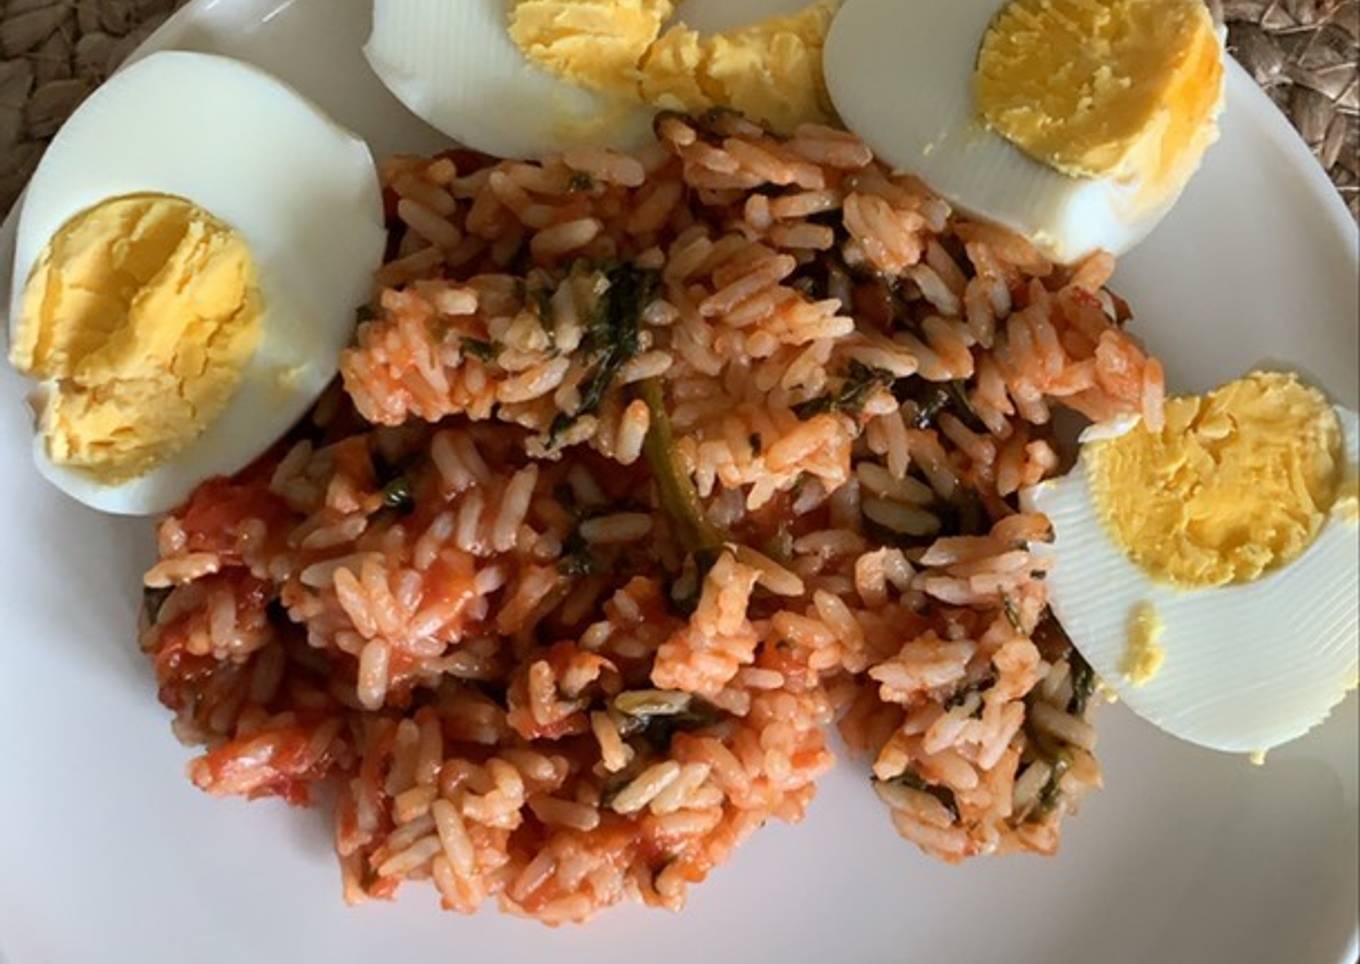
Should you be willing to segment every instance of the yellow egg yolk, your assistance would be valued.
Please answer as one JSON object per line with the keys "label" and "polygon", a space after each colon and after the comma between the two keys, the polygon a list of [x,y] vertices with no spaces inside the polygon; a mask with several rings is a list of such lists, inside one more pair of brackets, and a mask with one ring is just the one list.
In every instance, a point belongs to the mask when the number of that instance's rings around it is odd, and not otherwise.
{"label": "yellow egg yolk", "polygon": [[825,122],[833,115],[821,68],[823,44],[839,0],[822,0],[793,15],[772,18],[720,34],[702,35],[680,21],[661,32],[673,12],[670,0],[515,0],[510,15],[510,37],[531,61],[576,84],[630,102],[695,113],[715,107],[731,108],[786,134],[803,122]]}
{"label": "yellow egg yolk", "polygon": [[1257,372],[1203,396],[1169,400],[1163,430],[1154,433],[1141,425],[1124,435],[1089,445],[1084,457],[1095,506],[1108,530],[1129,558],[1157,580],[1184,587],[1205,587],[1250,581],[1298,557],[1313,541],[1340,494],[1342,479],[1342,436],[1338,418],[1321,393],[1289,374]]}
{"label": "yellow egg yolk", "polygon": [[586,87],[603,91],[614,85],[635,84],[637,67],[673,11],[671,0],[518,0],[513,7],[510,24],[510,37],[531,60]]}
{"label": "yellow egg yolk", "polygon": [[17,369],[47,384],[40,422],[49,457],[55,464],[83,470],[109,485],[135,478],[180,451],[218,416],[233,394],[260,339],[262,306],[254,261],[245,240],[225,224],[183,198],[141,194],[109,200],[69,221],[53,238],[40,257],[26,285],[11,360]]}
{"label": "yellow egg yolk", "polygon": [[1223,97],[1222,47],[1203,0],[1012,0],[995,18],[982,41],[974,78],[974,92],[980,117],[993,129],[1040,162],[1073,176],[1139,180],[1149,194],[1163,196],[1180,191],[1217,135],[1215,120]]}
{"label": "yellow egg yolk", "polygon": [[1135,687],[1144,685],[1156,676],[1165,660],[1165,652],[1159,642],[1166,628],[1160,614],[1151,602],[1144,601],[1135,606],[1129,617],[1128,636],[1125,652],[1121,665],[1121,670],[1128,681]]}

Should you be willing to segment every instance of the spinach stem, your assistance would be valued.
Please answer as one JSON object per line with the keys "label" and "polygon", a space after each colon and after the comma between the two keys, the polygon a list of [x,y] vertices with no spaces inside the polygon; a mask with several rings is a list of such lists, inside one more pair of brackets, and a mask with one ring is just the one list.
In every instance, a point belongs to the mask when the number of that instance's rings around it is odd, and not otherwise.
{"label": "spinach stem", "polygon": [[644,444],[644,453],[656,483],[661,508],[671,521],[677,537],[687,553],[716,552],[727,540],[724,534],[706,518],[696,489],[688,472],[679,460],[674,442],[673,430],[665,405],[661,384],[657,379],[646,379],[636,389],[649,409],[650,425]]}

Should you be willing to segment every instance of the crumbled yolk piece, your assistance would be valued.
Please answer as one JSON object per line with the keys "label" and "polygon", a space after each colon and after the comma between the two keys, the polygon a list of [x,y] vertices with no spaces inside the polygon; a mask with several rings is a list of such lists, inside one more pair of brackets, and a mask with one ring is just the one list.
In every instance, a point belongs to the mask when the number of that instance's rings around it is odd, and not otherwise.
{"label": "crumbled yolk piece", "polygon": [[783,133],[792,132],[800,123],[825,121],[830,116],[829,101],[822,72],[822,50],[836,6],[823,2],[789,17],[775,18],[706,39],[708,57],[700,79],[717,105],[734,109]]}
{"label": "crumbled yolk piece", "polygon": [[135,478],[182,449],[223,411],[260,339],[262,307],[253,258],[245,241],[228,226],[184,199],[157,195],[137,195],[109,200],[69,221],[49,242],[27,281],[11,362],[21,371],[48,384],[40,422],[49,457],[56,464],[83,470],[109,485]]}
{"label": "crumbled yolk piece", "polygon": [[1169,400],[1163,430],[1155,433],[1140,425],[1124,435],[1089,445],[1084,457],[1096,507],[1109,531],[1128,556],[1154,578],[1183,587],[1205,587],[1250,581],[1298,557],[1313,541],[1337,499],[1341,486],[1342,435],[1338,418],[1322,394],[1289,374],[1257,372],[1203,396]]}
{"label": "crumbled yolk piece", "polygon": [[639,63],[673,12],[671,0],[520,0],[514,6],[510,27],[510,37],[532,61],[588,87],[600,90],[635,77]]}
{"label": "crumbled yolk piece", "polygon": [[1127,680],[1135,687],[1142,686],[1153,679],[1162,667],[1166,654],[1160,643],[1165,627],[1159,612],[1151,602],[1142,601],[1130,613],[1127,644],[1121,666],[1121,670]]}
{"label": "crumbled yolk piece", "polygon": [[709,52],[699,33],[683,24],[677,24],[669,29],[649,48],[641,62],[640,94],[643,101],[659,108],[697,114],[712,107],[715,102],[703,85],[707,72]]}
{"label": "crumbled yolk piece", "polygon": [[795,14],[772,18],[725,33],[703,36],[680,21],[661,32],[672,13],[671,0],[516,0],[510,14],[510,37],[531,61],[574,83],[625,101],[696,113],[715,107],[731,108],[786,134],[803,122],[825,122],[833,115],[821,68],[824,40],[840,0],[822,0]]}
{"label": "crumbled yolk piece", "polygon": [[1136,178],[1163,195],[1181,189],[1216,136],[1215,119],[1222,103],[1224,74],[1222,46],[1203,0],[1012,0],[993,21],[983,39],[974,78],[974,91],[980,116],[992,128],[1034,158],[1072,176]]}

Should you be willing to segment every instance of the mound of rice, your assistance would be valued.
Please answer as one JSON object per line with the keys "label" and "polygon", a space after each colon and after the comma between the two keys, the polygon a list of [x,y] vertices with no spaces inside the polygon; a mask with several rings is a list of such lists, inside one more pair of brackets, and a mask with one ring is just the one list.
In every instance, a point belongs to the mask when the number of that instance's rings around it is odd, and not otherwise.
{"label": "mound of rice", "polygon": [[210,481],[161,525],[143,639],[180,739],[205,747],[188,774],[207,793],[311,802],[323,781],[339,788],[334,835],[348,901],[388,897],[408,879],[431,880],[446,908],[470,913],[493,896],[503,909],[557,925],[630,897],[670,909],[765,820],[798,821],[831,761],[824,730],[834,722],[866,762],[898,833],[945,861],[1018,850],[1054,852],[1062,817],[1101,779],[1086,711],[1094,680],[1045,608],[1044,565],[1027,548],[1050,537],[1046,519],[1017,512],[1015,493],[1058,469],[1049,415],[1060,404],[1094,420],[1134,413],[1161,420],[1162,370],[1122,330],[1128,307],[1103,288],[1114,267],[1106,255],[1066,269],[1048,263],[1024,239],[960,218],[916,181],[888,172],[853,135],[813,126],[781,141],[732,114],[704,118],[658,117],[658,145],[635,157],[584,151],[538,163],[499,162],[463,152],[386,164],[393,245],[370,313],[342,361],[343,378],[287,440],[236,479]]}

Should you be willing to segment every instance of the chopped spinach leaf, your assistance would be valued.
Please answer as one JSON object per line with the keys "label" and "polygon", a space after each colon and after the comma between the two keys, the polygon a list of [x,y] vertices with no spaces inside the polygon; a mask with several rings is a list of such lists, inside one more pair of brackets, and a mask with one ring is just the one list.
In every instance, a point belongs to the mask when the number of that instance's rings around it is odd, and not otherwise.
{"label": "chopped spinach leaf", "polygon": [[1018,634],[1025,635],[1025,629],[1021,617],[1020,610],[1014,601],[1008,594],[1002,593],[1001,598],[1002,606],[1005,617],[1012,628]]}
{"label": "chopped spinach leaf", "polygon": [[1037,816],[1041,818],[1048,815],[1057,807],[1062,795],[1061,782],[1070,764],[1067,758],[1061,758],[1051,762],[1052,772],[1048,780],[1039,792],[1035,809],[1031,816]]}
{"label": "chopped spinach leaf", "polygon": [[1073,647],[1069,657],[1069,662],[1073,687],[1073,694],[1068,708],[1069,712],[1078,717],[1084,716],[1097,682],[1094,670],[1081,654]]}
{"label": "chopped spinach leaf", "polygon": [[590,546],[581,535],[578,527],[573,529],[563,546],[563,555],[558,564],[559,571],[564,575],[574,577],[582,577],[594,574],[598,571],[598,562],[592,553]]}
{"label": "chopped spinach leaf", "polygon": [[497,342],[468,337],[462,337],[461,342],[461,349],[467,354],[487,363],[493,362],[499,353],[501,347]]}
{"label": "chopped spinach leaf", "polygon": [[951,696],[944,704],[946,710],[950,710],[962,705],[973,695],[981,692],[991,687],[995,682],[995,677],[989,674],[962,687]]}
{"label": "chopped spinach leaf", "polygon": [[639,386],[638,393],[649,409],[650,425],[644,444],[644,452],[656,484],[661,508],[670,521],[678,540],[687,551],[698,554],[702,551],[711,552],[715,562],[718,550],[726,540],[723,533],[707,519],[690,475],[679,459],[660,383],[651,378]]}
{"label": "chopped spinach leaf", "polygon": [[627,735],[640,737],[660,753],[668,751],[674,735],[680,732],[690,732],[707,728],[722,721],[727,716],[722,710],[697,697],[691,697],[682,710],[661,712],[624,714],[629,721],[626,725]]}
{"label": "chopped spinach leaf", "polygon": [[630,717],[638,719],[664,715],[678,715],[688,711],[694,698],[691,694],[676,690],[642,689],[621,692],[614,697],[611,705],[617,711]]}
{"label": "chopped spinach leaf", "polygon": [[959,810],[953,791],[948,788],[928,783],[912,769],[908,768],[898,775],[885,782],[898,784],[935,797],[949,810],[955,820],[959,819]]}
{"label": "chopped spinach leaf", "polygon": [[852,361],[842,385],[833,392],[793,406],[794,414],[801,420],[808,420],[817,415],[833,412],[843,412],[851,415],[859,413],[875,388],[891,386],[895,378],[890,372],[869,367],[858,361]]}
{"label": "chopped spinach leaf", "polygon": [[549,436],[553,441],[581,417],[596,412],[622,366],[640,351],[640,322],[643,310],[650,301],[658,281],[657,273],[623,263],[606,271],[607,288],[600,296],[587,328],[582,346],[595,363],[595,368],[580,390],[580,403],[572,415],[558,414],[550,427]]}
{"label": "chopped spinach leaf", "polygon": [[956,379],[951,381],[947,385],[947,390],[955,413],[965,425],[973,431],[985,434],[988,430],[977,414],[967,393],[967,386],[965,381]]}

